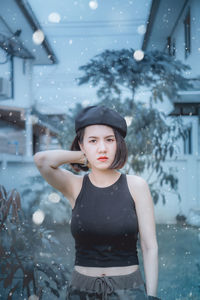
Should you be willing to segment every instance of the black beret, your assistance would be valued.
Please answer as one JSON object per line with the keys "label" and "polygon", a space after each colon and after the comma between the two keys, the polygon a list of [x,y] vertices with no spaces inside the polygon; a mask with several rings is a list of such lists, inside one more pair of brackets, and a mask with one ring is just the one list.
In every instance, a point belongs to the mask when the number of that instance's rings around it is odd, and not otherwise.
{"label": "black beret", "polygon": [[125,137],[127,132],[127,125],[125,119],[117,112],[116,111],[105,106],[101,106],[95,105],[94,106],[90,106],[86,107],[76,116],[75,121],[75,128],[76,134],[79,129],[80,129],[90,125],[94,125],[98,124],[107,125],[113,127],[119,131],[123,137]]}

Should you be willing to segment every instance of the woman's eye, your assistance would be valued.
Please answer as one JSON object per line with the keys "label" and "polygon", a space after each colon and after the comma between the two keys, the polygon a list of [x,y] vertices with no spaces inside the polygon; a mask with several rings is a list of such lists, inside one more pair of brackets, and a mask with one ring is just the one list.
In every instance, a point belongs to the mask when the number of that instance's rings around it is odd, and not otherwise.
{"label": "woman's eye", "polygon": [[107,139],[107,141],[111,142],[115,140],[113,139]]}
{"label": "woman's eye", "polygon": [[93,143],[97,140],[94,139],[92,140],[89,141]]}

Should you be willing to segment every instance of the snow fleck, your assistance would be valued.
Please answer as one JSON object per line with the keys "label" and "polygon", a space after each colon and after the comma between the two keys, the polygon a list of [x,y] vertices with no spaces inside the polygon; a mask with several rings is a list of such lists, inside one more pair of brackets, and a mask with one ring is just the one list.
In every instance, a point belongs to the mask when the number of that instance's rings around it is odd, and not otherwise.
{"label": "snow fleck", "polygon": [[140,25],[139,27],[138,25],[137,32],[142,35],[145,34],[146,30],[146,26],[144,25]]}
{"label": "snow fleck", "polygon": [[82,105],[85,107],[89,105],[90,103],[91,102],[87,99],[85,99],[84,101],[83,99]]}

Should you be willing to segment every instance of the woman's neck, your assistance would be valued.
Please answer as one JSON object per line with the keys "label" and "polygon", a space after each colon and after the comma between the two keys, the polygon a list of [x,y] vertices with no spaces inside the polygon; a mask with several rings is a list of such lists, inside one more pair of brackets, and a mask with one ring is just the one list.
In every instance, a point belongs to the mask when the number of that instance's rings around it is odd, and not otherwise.
{"label": "woman's neck", "polygon": [[94,169],[96,170],[92,170],[89,174],[90,181],[95,185],[101,187],[107,186],[113,184],[119,177],[121,173],[116,170],[98,170]]}

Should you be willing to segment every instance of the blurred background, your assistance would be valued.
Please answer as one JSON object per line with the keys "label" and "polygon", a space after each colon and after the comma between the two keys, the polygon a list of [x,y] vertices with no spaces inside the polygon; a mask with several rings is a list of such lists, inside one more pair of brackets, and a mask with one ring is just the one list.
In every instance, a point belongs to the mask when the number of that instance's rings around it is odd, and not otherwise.
{"label": "blurred background", "polygon": [[[125,117],[128,127],[128,134],[126,138],[129,154],[129,158],[122,172],[139,175],[146,179],[149,185],[155,206],[155,214],[159,247],[159,274],[158,295],[163,299],[200,299],[200,192],[199,188],[200,168],[200,23],[199,15],[200,2],[196,0],[134,0],[126,1],[112,0],[108,1],[20,0],[0,0],[0,7],[0,223],[1,236],[0,241],[0,299],[65,299],[67,284],[74,264],[74,241],[70,232],[71,206],[65,197],[43,180],[33,161],[33,155],[38,151],[58,149],[69,149],[75,135],[74,126],[74,117],[84,106],[96,104],[103,104],[117,110]],[[140,248],[138,244],[141,267],[143,268]],[[61,166],[72,171],[68,165]]]}

